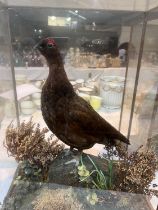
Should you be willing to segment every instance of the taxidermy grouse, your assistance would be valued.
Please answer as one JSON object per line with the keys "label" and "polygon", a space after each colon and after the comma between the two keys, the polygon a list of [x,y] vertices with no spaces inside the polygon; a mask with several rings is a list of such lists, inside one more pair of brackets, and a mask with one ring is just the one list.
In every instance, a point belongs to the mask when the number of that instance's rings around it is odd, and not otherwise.
{"label": "taxidermy grouse", "polygon": [[99,115],[91,106],[90,104],[76,94],[72,86],[67,77],[59,50],[53,38],[46,38],[41,41],[36,47],[46,59],[49,67],[49,74],[47,79],[42,89],[41,100],[41,104],[42,114],[45,121],[49,129],[62,141],[66,144],[70,146],[70,149],[76,148],[80,151],[90,148],[96,143],[113,146],[117,146],[117,139],[121,142],[125,143],[125,145],[129,144],[129,140],[119,132]]}

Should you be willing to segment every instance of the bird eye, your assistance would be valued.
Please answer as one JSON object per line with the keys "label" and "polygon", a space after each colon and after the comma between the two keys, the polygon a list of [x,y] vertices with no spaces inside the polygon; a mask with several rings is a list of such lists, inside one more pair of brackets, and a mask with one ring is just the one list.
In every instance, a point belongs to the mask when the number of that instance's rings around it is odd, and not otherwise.
{"label": "bird eye", "polygon": [[47,46],[49,48],[53,48],[53,44],[52,43],[48,43]]}

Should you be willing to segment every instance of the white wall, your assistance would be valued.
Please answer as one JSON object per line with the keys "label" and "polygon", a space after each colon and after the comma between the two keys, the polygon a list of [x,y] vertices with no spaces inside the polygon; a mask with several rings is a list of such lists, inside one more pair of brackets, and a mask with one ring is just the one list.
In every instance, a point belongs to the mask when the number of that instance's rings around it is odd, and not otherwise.
{"label": "white wall", "polygon": [[158,7],[158,0],[148,0],[148,9],[152,9],[153,8]]}
{"label": "white wall", "polygon": [[148,0],[42,0],[7,0],[9,6],[21,6],[40,7],[51,7],[74,8],[97,9],[116,10],[126,10],[135,11],[133,10],[144,11],[146,8],[147,3],[146,1]]}
{"label": "white wall", "polygon": [[0,3],[6,3],[6,0],[0,0]]}

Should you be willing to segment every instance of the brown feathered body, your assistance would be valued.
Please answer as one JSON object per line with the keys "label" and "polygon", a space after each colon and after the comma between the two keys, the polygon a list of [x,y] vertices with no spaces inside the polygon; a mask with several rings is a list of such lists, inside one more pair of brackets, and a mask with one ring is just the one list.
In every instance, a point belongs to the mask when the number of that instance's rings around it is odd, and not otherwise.
{"label": "brown feathered body", "polygon": [[115,145],[117,139],[129,145],[129,140],[125,137],[106,121],[92,108],[90,104],[76,94],[71,84],[68,79],[64,69],[64,66],[59,52],[55,44],[54,50],[57,52],[53,52],[51,57],[51,52],[47,53],[43,52],[41,53],[46,57],[49,67],[49,74],[47,79],[42,89],[41,102],[42,115],[49,129],[62,141],[68,145],[72,148],[76,148],[80,150],[91,148],[95,143]]}

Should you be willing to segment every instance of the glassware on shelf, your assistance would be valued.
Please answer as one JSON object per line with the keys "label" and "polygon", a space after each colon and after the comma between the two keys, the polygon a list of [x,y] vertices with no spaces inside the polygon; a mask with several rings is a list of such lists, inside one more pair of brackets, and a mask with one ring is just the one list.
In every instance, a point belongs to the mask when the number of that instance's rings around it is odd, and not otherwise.
{"label": "glassware on shelf", "polygon": [[41,93],[39,92],[32,94],[32,100],[37,109],[40,109],[41,105]]}
{"label": "glassware on shelf", "polygon": [[74,82],[76,82],[76,87],[79,88],[83,87],[84,85],[84,79],[78,79]]}
{"label": "glassware on shelf", "polygon": [[103,105],[107,108],[111,109],[120,108],[121,106],[122,99],[124,86],[124,82],[125,78],[124,77],[116,76],[104,76],[100,81],[100,95],[103,99]]}
{"label": "glassware on shelf", "polygon": [[32,100],[25,100],[20,103],[21,113],[24,115],[32,115],[34,113],[35,109],[34,102],[33,104]]}
{"label": "glassware on shelf", "polygon": [[76,48],[74,56],[74,65],[75,67],[79,67],[80,65],[80,52],[79,48]]}
{"label": "glassware on shelf", "polygon": [[96,110],[99,110],[101,108],[102,98],[98,96],[90,96],[90,103],[92,107]]}
{"label": "glassware on shelf", "polygon": [[114,57],[116,58],[111,58],[111,63],[112,67],[120,67],[121,65],[121,61],[119,57]]}
{"label": "glassware on shelf", "polygon": [[4,111],[6,117],[9,118],[15,118],[16,116],[15,112],[16,114],[15,106],[14,102],[10,100],[5,100],[5,104]]}

